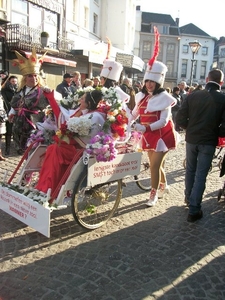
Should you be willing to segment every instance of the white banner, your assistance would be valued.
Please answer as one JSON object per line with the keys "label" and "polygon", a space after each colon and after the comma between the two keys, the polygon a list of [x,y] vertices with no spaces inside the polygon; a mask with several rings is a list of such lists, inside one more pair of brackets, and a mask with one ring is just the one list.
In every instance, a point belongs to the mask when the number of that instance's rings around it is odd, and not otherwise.
{"label": "white banner", "polygon": [[47,237],[50,237],[50,210],[44,207],[40,204],[32,200],[21,194],[9,189],[10,188],[0,186],[0,208],[7,213],[22,222],[31,227],[37,231],[41,233]]}
{"label": "white banner", "polygon": [[89,159],[88,170],[88,181],[87,186],[93,186],[100,183],[108,182],[124,178],[124,177],[138,175],[140,171],[142,152],[136,152],[132,153],[121,154],[117,155],[115,159],[109,162],[96,162],[95,158]]}

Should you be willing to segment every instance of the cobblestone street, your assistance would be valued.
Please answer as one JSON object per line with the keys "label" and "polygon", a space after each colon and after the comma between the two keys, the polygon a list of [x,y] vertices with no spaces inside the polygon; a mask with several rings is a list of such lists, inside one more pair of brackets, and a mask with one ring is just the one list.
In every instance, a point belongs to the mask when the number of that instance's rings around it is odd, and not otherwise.
{"label": "cobblestone street", "polygon": [[[188,211],[184,204],[184,180],[185,170],[183,166],[183,161],[185,157],[185,143],[181,141],[177,150],[169,152],[166,162],[167,178],[170,189],[170,193],[158,201],[155,207],[150,208],[145,205],[148,193],[141,191],[135,183],[129,183],[123,189],[123,196],[116,214],[106,225],[93,231],[87,231],[83,229],[74,221],[70,208],[58,211],[53,211],[51,215],[51,237],[47,238],[0,210],[0,251],[1,255],[0,264],[0,300],[150,300],[156,299],[165,300],[191,300],[196,299],[225,300],[225,200],[217,201],[218,190],[222,187],[224,177],[219,179],[219,169],[215,162],[208,178],[202,208],[204,214],[203,218],[195,223],[190,223],[186,221]],[[19,162],[20,157],[14,153],[4,162],[0,162],[0,173],[1,181],[4,176],[5,170],[9,170],[8,177]]]}

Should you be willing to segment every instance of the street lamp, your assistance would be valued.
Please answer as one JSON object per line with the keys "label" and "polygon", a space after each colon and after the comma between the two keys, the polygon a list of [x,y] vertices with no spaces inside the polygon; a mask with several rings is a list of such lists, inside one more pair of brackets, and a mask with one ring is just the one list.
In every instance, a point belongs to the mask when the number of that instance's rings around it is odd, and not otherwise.
{"label": "street lamp", "polygon": [[189,42],[189,45],[192,51],[192,56],[191,63],[192,61],[191,68],[190,82],[190,86],[192,85],[193,77],[193,71],[195,59],[194,60],[195,56],[195,55],[201,47],[202,45],[197,41],[193,41],[195,42]]}

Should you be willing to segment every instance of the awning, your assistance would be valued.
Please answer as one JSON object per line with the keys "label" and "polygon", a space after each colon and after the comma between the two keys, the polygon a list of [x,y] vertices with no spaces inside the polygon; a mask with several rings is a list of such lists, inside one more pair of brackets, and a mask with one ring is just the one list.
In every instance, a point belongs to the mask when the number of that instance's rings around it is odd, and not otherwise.
{"label": "awning", "polygon": [[[77,62],[69,60],[62,59],[57,57],[54,57],[46,55],[44,57],[44,61],[42,62],[47,62],[49,63],[63,65],[72,67],[76,67],[77,66]],[[31,54],[31,52],[21,51],[19,52],[23,52],[27,57],[28,58]],[[38,57],[40,57],[43,55],[37,54]]]}

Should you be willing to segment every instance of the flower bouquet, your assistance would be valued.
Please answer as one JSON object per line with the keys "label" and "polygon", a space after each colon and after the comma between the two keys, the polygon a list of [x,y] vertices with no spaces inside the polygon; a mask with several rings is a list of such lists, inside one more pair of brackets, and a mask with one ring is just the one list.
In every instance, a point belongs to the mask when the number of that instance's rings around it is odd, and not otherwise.
{"label": "flower bouquet", "polygon": [[94,156],[95,156],[97,162],[105,162],[113,160],[116,156],[117,155],[117,151],[115,147],[115,142],[114,138],[110,135],[105,133],[106,132],[99,132],[98,134],[91,138],[90,143],[86,145],[86,151],[89,155]]}
{"label": "flower bouquet", "polygon": [[77,136],[85,136],[89,135],[92,127],[93,126],[92,121],[92,115],[88,116],[82,115],[84,116],[68,118],[70,119],[69,120],[61,125],[60,130],[57,131],[56,134],[60,140],[62,140],[68,143],[69,144],[70,143],[70,139],[72,139]]}
{"label": "flower bouquet", "polygon": [[118,95],[116,91],[113,87],[108,88],[110,89],[104,88],[101,89],[101,90],[104,96],[104,100],[99,103],[99,110],[105,113],[106,115],[106,120],[103,126],[103,131],[108,132],[110,131],[115,139],[120,138],[125,136],[126,128],[127,130],[128,119],[126,115],[126,111],[122,108],[122,102],[118,97]]}
{"label": "flower bouquet", "polygon": [[73,92],[71,91],[69,91],[69,95],[65,98],[64,98],[60,101],[60,105],[68,110],[71,109],[73,109],[79,105],[80,101],[79,101],[82,96],[87,92],[88,92],[95,89],[94,88],[90,86],[85,88],[80,88]]}

